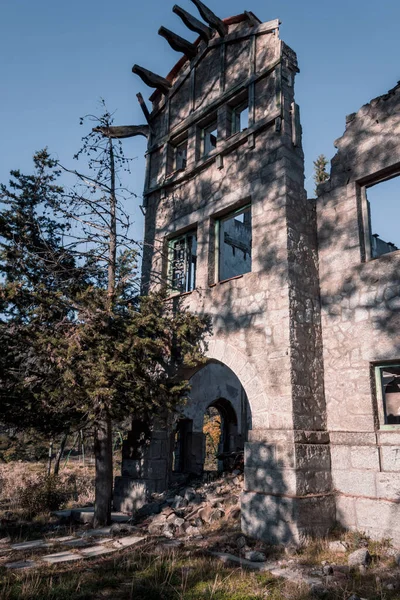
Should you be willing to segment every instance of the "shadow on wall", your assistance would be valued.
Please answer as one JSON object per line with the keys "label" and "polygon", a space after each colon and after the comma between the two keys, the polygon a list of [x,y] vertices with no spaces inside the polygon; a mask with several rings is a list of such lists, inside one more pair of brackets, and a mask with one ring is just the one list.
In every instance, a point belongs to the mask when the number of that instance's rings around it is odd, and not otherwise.
{"label": "shadow on wall", "polygon": [[[246,534],[273,544],[282,544],[288,543],[296,539],[296,532],[293,499],[282,497],[289,492],[282,473],[285,468],[285,477],[289,476],[283,460],[276,459],[274,446],[262,443],[258,444],[253,443],[246,445],[245,453],[245,489],[251,489],[253,492],[242,492],[242,529]],[[268,536],[266,540],[266,531]]]}

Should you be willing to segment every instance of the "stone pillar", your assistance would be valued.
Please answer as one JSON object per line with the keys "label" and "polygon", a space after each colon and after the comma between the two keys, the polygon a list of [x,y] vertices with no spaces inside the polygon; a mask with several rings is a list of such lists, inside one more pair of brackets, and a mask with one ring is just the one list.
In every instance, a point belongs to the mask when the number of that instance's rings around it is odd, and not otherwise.
{"label": "stone pillar", "polygon": [[154,424],[152,430],[144,421],[134,420],[132,424],[132,429],[123,447],[121,476],[115,477],[114,496],[114,509],[124,512],[131,512],[138,509],[145,504],[152,493],[162,493],[167,487],[168,481],[170,446],[167,427],[163,421]]}
{"label": "stone pillar", "polygon": [[303,537],[311,535],[324,535],[333,524],[335,519],[335,503],[331,488],[329,437],[327,432],[314,432],[258,430],[250,433],[250,440],[245,446],[245,490],[242,497],[242,530],[249,535],[273,544],[298,543]]}

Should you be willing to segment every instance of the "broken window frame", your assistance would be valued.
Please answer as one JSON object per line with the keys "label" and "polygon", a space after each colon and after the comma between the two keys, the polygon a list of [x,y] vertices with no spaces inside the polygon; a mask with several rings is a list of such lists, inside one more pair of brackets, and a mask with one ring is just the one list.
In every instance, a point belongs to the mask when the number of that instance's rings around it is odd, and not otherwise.
{"label": "broken window frame", "polygon": [[[218,142],[218,122],[216,117],[210,122],[201,128],[201,157],[206,157],[217,148]],[[214,131],[216,132],[215,139],[215,146],[210,142],[212,142],[211,137]],[[208,141],[207,136],[210,136]]]}
{"label": "broken window frame", "polygon": [[[240,104],[232,108],[231,121],[231,135],[239,133],[248,129],[249,127],[249,121],[250,117],[249,108],[249,103],[247,99]],[[247,108],[248,114],[247,123],[246,127],[242,127],[241,121],[241,117]]]}
{"label": "broken window frame", "polygon": [[[225,221],[232,219],[247,211],[250,211],[250,217],[251,215],[251,203],[249,203],[235,210],[228,213],[220,218],[215,220],[215,262],[214,266],[215,276],[215,283],[232,279],[242,276],[252,270],[252,263],[250,270],[245,273],[232,276],[226,279],[221,279],[221,255],[220,257],[221,241],[220,239],[221,235],[221,224]],[[252,245],[250,251],[250,253],[252,249]]]}
{"label": "broken window frame", "polygon": [[[197,262],[197,231],[193,229],[168,240],[168,271],[167,275],[168,283],[171,292],[182,294],[190,292],[194,290],[196,286]],[[176,256],[177,246],[180,242],[183,246],[179,252],[183,252],[180,256]],[[194,254],[193,251],[193,240],[194,242]],[[177,284],[180,279],[181,285]]]}
{"label": "broken window frame", "polygon": [[400,429],[400,418],[398,423],[389,423],[386,411],[386,402],[383,387],[383,370],[398,367],[400,372],[400,360],[387,363],[381,363],[374,365],[375,386],[378,414],[379,428],[383,430],[396,430]]}
{"label": "broken window frame", "polygon": [[[174,149],[174,170],[177,171],[182,171],[186,170],[187,166],[188,141],[188,139],[186,138],[175,146]],[[179,151],[183,146],[185,150],[185,156],[180,160],[182,160],[182,164],[180,164],[179,153]]]}
{"label": "broken window frame", "polygon": [[[188,135],[186,131],[184,134],[173,140],[169,143],[167,149],[167,153],[166,176],[170,176],[173,174],[180,172],[185,171],[187,167],[188,141]],[[179,158],[179,149],[185,146],[186,157],[182,160],[182,164],[180,163]]]}
{"label": "broken window frame", "polygon": [[[370,202],[367,195],[367,190],[374,186],[394,178],[399,178],[400,182],[400,172],[396,171],[388,176],[371,178],[371,180],[360,186],[361,202],[361,215],[362,225],[361,248],[361,252],[362,260],[366,262],[379,259],[383,256],[396,252],[400,252],[400,248],[398,248],[393,244],[394,248],[393,250],[379,254],[374,251],[375,242],[372,240],[376,236],[372,232],[373,225],[371,217]],[[390,244],[389,242],[385,242],[386,244]]]}

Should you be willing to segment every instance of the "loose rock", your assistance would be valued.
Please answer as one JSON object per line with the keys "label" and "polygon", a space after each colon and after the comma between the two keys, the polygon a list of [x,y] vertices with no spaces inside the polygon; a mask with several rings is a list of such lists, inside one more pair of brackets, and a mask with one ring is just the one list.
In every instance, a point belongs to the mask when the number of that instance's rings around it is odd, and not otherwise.
{"label": "loose rock", "polygon": [[266,560],[266,556],[264,553],[257,551],[249,551],[245,553],[245,557],[247,561],[248,560],[252,562],[265,562]]}
{"label": "loose rock", "polygon": [[348,562],[349,566],[363,566],[367,567],[371,562],[372,558],[367,549],[363,548],[355,551],[350,554],[348,558]]}

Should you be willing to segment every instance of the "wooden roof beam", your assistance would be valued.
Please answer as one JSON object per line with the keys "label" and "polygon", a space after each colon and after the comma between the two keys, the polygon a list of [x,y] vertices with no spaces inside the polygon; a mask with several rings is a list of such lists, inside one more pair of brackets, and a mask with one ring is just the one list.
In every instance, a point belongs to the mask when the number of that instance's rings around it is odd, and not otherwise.
{"label": "wooden roof beam", "polygon": [[216,16],[208,7],[199,0],[191,0],[197,8],[202,18],[214,29],[216,29],[220,36],[223,37],[228,33],[228,28],[223,21]]}
{"label": "wooden roof beam", "polygon": [[172,86],[170,82],[166,79],[136,64],[132,68],[132,72],[140,77],[144,82],[144,83],[150,87],[155,88],[165,95],[169,95],[168,94]]}
{"label": "wooden roof beam", "polygon": [[148,125],[141,125],[137,126],[121,126],[101,127],[97,127],[92,130],[95,132],[100,132],[105,137],[116,139],[121,139],[133,137],[141,135],[147,138],[149,137],[150,130]]}
{"label": "wooden roof beam", "polygon": [[169,44],[175,51],[180,52],[184,54],[190,59],[194,58],[197,54],[197,50],[196,46],[163,26],[159,28],[158,34],[166,39]]}
{"label": "wooden roof beam", "polygon": [[213,33],[212,29],[208,27],[189,13],[177,5],[174,5],[173,12],[180,17],[184,24],[192,31],[198,34],[203,40],[206,44],[211,38]]}

